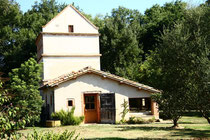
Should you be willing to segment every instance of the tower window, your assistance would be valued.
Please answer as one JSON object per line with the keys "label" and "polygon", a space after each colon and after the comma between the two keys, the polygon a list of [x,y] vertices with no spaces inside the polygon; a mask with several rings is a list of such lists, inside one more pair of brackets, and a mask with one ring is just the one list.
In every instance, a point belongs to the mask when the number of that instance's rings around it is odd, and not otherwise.
{"label": "tower window", "polygon": [[69,32],[74,32],[74,30],[73,25],[69,25],[68,28]]}

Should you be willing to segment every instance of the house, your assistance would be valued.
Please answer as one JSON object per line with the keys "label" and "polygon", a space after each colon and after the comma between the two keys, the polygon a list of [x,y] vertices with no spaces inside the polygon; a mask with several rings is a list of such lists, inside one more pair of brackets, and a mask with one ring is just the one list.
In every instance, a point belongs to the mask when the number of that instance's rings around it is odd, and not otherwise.
{"label": "house", "polygon": [[123,109],[121,106],[124,100],[129,102],[129,112],[126,116],[127,120],[131,116],[145,116],[159,118],[158,105],[150,99],[151,94],[155,92],[159,92],[159,90],[153,88],[106,72],[100,70],[100,64],[99,35],[98,28],[94,25],[76,9],[71,5],[69,5],[61,12],[42,28],[42,32],[38,36],[36,41],[38,58],[38,62],[43,64],[43,84],[41,87],[41,94],[45,102],[46,110],[49,116],[53,112],[58,111],[62,109],[67,110],[75,106],[75,116],[85,116],[85,123],[93,123],[97,122],[106,123],[114,123],[121,120],[121,113]]}

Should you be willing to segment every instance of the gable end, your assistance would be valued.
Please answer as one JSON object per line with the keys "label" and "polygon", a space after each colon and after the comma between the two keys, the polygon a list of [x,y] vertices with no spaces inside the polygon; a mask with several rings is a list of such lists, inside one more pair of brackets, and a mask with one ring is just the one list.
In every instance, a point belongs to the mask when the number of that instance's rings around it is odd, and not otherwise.
{"label": "gable end", "polygon": [[44,28],[46,27],[59,16],[66,10],[68,9],[66,8],[70,8],[69,7],[76,11],[76,13],[77,13],[85,20],[93,27],[97,30],[100,28],[97,27],[89,20],[83,15],[73,6],[71,4],[66,7],[52,19],[45,25],[41,27]]}

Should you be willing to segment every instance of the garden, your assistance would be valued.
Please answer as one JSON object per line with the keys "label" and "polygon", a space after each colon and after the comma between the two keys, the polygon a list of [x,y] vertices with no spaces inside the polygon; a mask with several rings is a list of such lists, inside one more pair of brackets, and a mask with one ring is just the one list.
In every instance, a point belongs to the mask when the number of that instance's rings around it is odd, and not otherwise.
{"label": "garden", "polygon": [[210,137],[210,126],[207,121],[207,120],[202,117],[199,115],[192,113],[188,113],[180,119],[179,123],[180,125],[180,129],[175,129],[171,127],[173,123],[169,120],[165,120],[161,122],[148,123],[144,124],[81,124],[78,126],[64,126],[51,128],[41,127],[27,127],[26,129],[18,131],[26,136],[29,134],[33,134],[34,130],[38,132],[47,133],[47,132],[60,133],[67,131],[65,130],[71,131],[69,132],[75,131],[75,136],[79,135],[78,136],[78,140],[79,138],[90,139],[105,139],[112,140],[117,139],[115,140],[126,139],[192,139],[196,138],[207,139]]}

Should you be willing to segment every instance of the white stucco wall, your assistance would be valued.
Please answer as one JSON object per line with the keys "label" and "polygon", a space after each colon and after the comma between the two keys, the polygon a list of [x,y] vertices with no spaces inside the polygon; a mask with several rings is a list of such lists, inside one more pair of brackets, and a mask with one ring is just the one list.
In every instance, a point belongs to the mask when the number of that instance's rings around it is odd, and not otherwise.
{"label": "white stucco wall", "polygon": [[47,80],[55,78],[62,75],[63,74],[71,73],[69,72],[75,71],[75,72],[88,66],[90,66],[93,68],[100,70],[100,57],[44,57],[43,60],[43,70],[44,74],[43,76],[43,80]]}
{"label": "white stucco wall", "polygon": [[[107,79],[103,79],[99,76],[92,74],[87,74],[77,78],[76,80],[72,80],[61,84],[56,87],[55,90],[55,111],[58,111],[62,109],[67,110],[67,107],[66,102],[67,98],[74,98],[75,100],[75,115],[80,116],[82,115],[83,109],[82,103],[83,93],[89,91],[99,91],[102,93],[115,93],[116,109],[116,121],[120,121],[121,117],[120,113],[121,113],[123,109],[120,105],[124,102],[124,98],[128,102],[128,98],[149,97],[151,96],[151,94],[147,92],[142,90],[138,90],[137,88],[131,87],[112,80]],[[129,117],[129,113],[126,117],[127,118]]]}
{"label": "white stucco wall", "polygon": [[98,30],[96,29],[90,24],[82,17],[72,8],[69,5],[61,14],[56,17],[46,26],[42,29],[44,33],[45,32],[58,32],[67,33],[68,31],[68,25],[73,25],[74,27],[74,32],[77,33],[98,33]]}
{"label": "white stucco wall", "polygon": [[43,38],[43,54],[55,54],[59,55],[59,54],[63,55],[70,54],[99,54],[99,37],[97,36],[78,36],[60,35],[45,35],[44,33]]}

